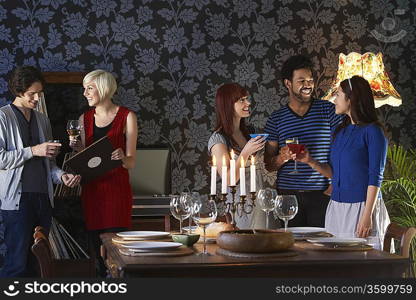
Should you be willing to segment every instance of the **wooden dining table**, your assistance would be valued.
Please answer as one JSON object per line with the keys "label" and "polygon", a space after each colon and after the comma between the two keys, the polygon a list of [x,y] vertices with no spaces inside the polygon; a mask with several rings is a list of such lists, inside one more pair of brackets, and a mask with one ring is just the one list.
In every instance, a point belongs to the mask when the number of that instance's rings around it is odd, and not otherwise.
{"label": "wooden dining table", "polygon": [[100,236],[103,243],[102,254],[105,262],[113,278],[134,277],[261,277],[286,278],[400,278],[408,266],[409,262],[408,258],[373,249],[365,251],[331,251],[313,250],[305,248],[304,241],[296,242],[290,250],[292,256],[274,257],[234,257],[218,254],[219,246],[215,243],[207,244],[207,250],[210,255],[199,255],[202,251],[203,243],[197,243],[191,248],[194,253],[184,256],[131,256],[120,254],[119,246],[112,242],[115,233],[105,233]]}

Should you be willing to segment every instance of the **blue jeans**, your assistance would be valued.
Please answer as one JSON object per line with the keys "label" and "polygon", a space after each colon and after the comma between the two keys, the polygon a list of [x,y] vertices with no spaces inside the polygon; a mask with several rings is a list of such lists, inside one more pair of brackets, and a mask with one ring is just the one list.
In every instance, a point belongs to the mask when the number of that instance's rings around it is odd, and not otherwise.
{"label": "blue jeans", "polygon": [[48,234],[51,225],[52,211],[48,194],[34,193],[22,193],[19,210],[1,210],[4,227],[4,240],[7,250],[3,267],[0,271],[0,277],[32,277],[36,276],[36,259],[30,249],[33,243],[33,235],[35,226],[42,226]]}

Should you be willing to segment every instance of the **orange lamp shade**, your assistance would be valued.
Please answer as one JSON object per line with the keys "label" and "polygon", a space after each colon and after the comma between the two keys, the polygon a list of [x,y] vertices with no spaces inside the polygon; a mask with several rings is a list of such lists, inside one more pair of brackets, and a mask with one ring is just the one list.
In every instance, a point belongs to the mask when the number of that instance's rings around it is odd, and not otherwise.
{"label": "orange lamp shade", "polygon": [[399,106],[403,103],[401,97],[392,84],[384,67],[381,53],[376,54],[369,52],[361,54],[353,52],[346,55],[342,53],[339,56],[338,70],[336,79],[323,99],[333,101],[335,98],[335,94],[339,86],[342,81],[356,75],[363,77],[369,82],[372,90],[375,102],[375,106],[379,107],[386,104],[392,106]]}

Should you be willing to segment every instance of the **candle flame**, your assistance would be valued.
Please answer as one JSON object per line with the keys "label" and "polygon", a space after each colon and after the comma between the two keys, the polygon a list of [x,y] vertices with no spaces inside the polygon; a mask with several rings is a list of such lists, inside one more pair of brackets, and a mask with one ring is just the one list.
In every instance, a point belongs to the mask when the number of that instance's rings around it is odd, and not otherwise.
{"label": "candle flame", "polygon": [[226,166],[226,159],[225,155],[223,155],[222,164],[224,166]]}
{"label": "candle flame", "polygon": [[255,163],[255,159],[253,155],[251,157],[251,165],[254,165]]}
{"label": "candle flame", "polygon": [[215,166],[216,166],[216,158],[214,154],[212,161],[212,165]]}
{"label": "candle flame", "polygon": [[244,168],[245,166],[243,157],[241,157],[241,166],[240,167]]}
{"label": "candle flame", "polygon": [[231,158],[233,161],[234,157],[234,152],[232,148],[231,153]]}

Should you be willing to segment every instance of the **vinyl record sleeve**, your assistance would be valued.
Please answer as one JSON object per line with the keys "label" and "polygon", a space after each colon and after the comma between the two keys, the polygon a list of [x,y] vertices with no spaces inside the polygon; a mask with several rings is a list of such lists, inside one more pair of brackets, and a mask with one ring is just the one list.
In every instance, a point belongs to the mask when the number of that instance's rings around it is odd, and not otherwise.
{"label": "vinyl record sleeve", "polygon": [[104,137],[96,141],[86,148],[73,156],[65,162],[65,166],[67,166],[73,174],[77,174],[81,175],[81,183],[83,184],[87,183],[91,181],[122,164],[122,160],[111,160],[111,154],[114,150],[112,145],[110,141],[106,135]]}

